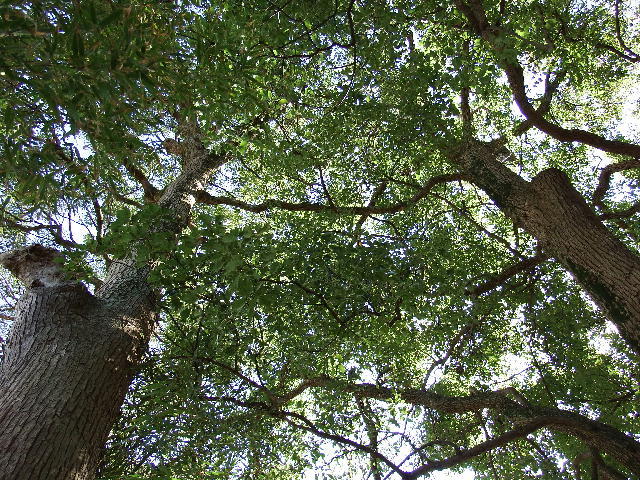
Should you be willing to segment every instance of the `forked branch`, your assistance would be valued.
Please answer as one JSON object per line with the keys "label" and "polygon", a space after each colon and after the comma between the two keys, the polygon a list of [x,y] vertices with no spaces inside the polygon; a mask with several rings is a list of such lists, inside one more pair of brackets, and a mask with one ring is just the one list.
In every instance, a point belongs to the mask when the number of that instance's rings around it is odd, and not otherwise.
{"label": "forked branch", "polygon": [[499,63],[506,75],[515,101],[524,117],[537,128],[557,140],[564,142],[579,142],[610,153],[625,155],[636,158],[640,157],[640,145],[617,140],[610,140],[588,131],[580,129],[566,129],[546,119],[543,114],[534,108],[527,95],[523,68],[518,61],[516,57],[505,52],[506,46],[504,39],[510,37],[509,33],[500,27],[492,24],[488,21],[482,2],[478,0],[456,0],[455,4],[458,9],[467,19],[473,32],[487,42],[496,54]]}

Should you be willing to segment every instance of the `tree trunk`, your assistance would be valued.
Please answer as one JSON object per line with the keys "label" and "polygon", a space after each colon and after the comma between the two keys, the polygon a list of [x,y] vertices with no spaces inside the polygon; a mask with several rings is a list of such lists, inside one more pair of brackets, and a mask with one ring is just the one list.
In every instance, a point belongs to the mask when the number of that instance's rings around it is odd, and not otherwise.
{"label": "tree trunk", "polygon": [[546,252],[561,262],[618,329],[619,333],[636,353],[640,354],[640,258],[605,227],[562,171],[552,168],[542,171],[529,183],[506,167],[500,160],[509,153],[495,151],[489,144],[473,142],[460,149],[451,157],[453,162],[469,174],[475,184],[482,188],[505,214],[537,239]]}
{"label": "tree trunk", "polygon": [[[92,296],[81,283],[68,281],[57,259],[58,252],[38,245],[0,255],[0,264],[6,267],[28,287],[16,308],[16,318],[0,371],[0,480],[89,480],[93,478],[105,441],[117,417],[140,358],[147,346],[155,321],[155,294],[146,280],[152,264],[138,265],[135,243],[126,259],[113,262],[100,289]],[[146,236],[156,233],[177,234],[188,224],[192,206],[195,202],[194,193],[228,157],[208,152],[203,146],[197,124],[186,122],[179,130],[183,139],[181,143],[182,171],[159,195],[158,203],[164,216]]]}
{"label": "tree trunk", "polygon": [[[147,289],[138,291],[139,295],[129,295],[129,309],[114,305],[89,293],[83,285],[39,277],[34,270],[25,279],[29,281],[28,289],[16,307],[16,318],[0,372],[0,478],[8,480],[93,479],[107,436],[118,415],[137,363],[147,344],[153,320],[150,308],[151,292]],[[15,271],[36,258],[36,267],[44,267],[43,256],[53,257],[51,250],[34,246],[22,251],[12,252],[13,262],[3,258],[5,264]],[[50,265],[49,272],[58,266]]]}

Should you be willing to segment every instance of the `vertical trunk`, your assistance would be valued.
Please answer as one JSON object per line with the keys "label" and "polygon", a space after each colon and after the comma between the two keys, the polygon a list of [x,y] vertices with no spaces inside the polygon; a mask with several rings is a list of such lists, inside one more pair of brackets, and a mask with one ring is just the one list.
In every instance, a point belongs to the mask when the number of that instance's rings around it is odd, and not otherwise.
{"label": "vertical trunk", "polygon": [[524,180],[501,163],[499,154],[488,145],[477,142],[459,150],[452,160],[473,178],[475,183],[487,193],[508,217],[538,239],[542,247],[564,265],[618,329],[620,334],[634,351],[640,354],[640,258],[604,226],[570,182],[566,174],[557,169],[551,168],[543,171],[530,182]]}
{"label": "vertical trunk", "polygon": [[[26,284],[27,290],[17,306],[15,322],[0,371],[0,480],[89,480],[94,478],[101,451],[110,429],[116,420],[139,360],[147,345],[155,320],[155,295],[146,280],[151,265],[137,266],[135,244],[127,258],[113,263],[100,290],[93,296],[80,283],[68,281],[56,261],[57,251],[37,246],[0,255],[0,262]],[[154,228],[158,232],[178,234],[188,223],[191,209],[195,201],[193,194],[228,157],[210,153],[203,147],[197,125],[190,123],[180,130],[185,138],[181,144],[182,171],[162,192],[158,201],[165,215]]]}
{"label": "vertical trunk", "polygon": [[[135,370],[135,366],[147,343],[153,318],[146,302],[133,300],[128,311],[120,306],[117,312],[105,301],[95,297],[80,284],[44,280],[32,275],[27,291],[18,304],[16,319],[0,373],[0,479],[15,480],[91,479],[94,475],[102,447],[115,420]],[[42,247],[35,246],[26,250],[28,256],[38,252]],[[146,291],[144,297],[151,298]]]}

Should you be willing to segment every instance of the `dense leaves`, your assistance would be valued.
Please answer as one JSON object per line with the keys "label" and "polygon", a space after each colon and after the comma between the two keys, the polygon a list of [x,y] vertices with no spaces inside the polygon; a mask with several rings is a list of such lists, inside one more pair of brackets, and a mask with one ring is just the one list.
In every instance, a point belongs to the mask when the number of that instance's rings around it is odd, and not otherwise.
{"label": "dense leaves", "polygon": [[[98,478],[106,479],[323,478],[411,478],[445,468],[474,470],[476,478],[574,478],[581,471],[600,478],[637,474],[605,448],[600,451],[573,430],[545,424],[472,455],[473,448],[517,431],[533,419],[573,412],[639,438],[638,357],[568,272],[455,162],[453,148],[473,137],[505,149],[502,162],[527,181],[549,166],[562,169],[618,238],[637,252],[637,160],[592,143],[566,141],[514,104],[519,71],[535,111],[555,125],[631,145],[639,139],[633,116],[639,31],[633,7],[622,2],[537,1],[497,2],[380,1],[108,2],[85,0],[3,3],[0,64],[2,210],[0,217],[3,247],[38,241],[63,249],[75,274],[98,287],[106,268],[134,252],[138,263],[151,266],[149,281],[158,291],[161,320],[107,447]],[[166,233],[161,226],[170,221],[158,200],[181,172],[187,141],[184,125],[197,123],[201,147],[228,159],[195,197],[200,201],[182,234]],[[423,401],[417,391],[440,398],[466,397],[473,406],[458,410]],[[619,162],[629,166],[611,171],[605,186],[601,168]],[[502,392],[494,403],[477,403],[492,392]],[[2,318],[10,319],[13,300],[8,296]]]}

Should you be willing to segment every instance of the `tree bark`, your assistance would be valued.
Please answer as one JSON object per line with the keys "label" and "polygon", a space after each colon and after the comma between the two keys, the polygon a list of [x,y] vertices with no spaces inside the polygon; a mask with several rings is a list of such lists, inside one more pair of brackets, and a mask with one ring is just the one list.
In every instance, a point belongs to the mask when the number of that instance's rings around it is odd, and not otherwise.
{"label": "tree bark", "polygon": [[472,182],[485,191],[494,202],[507,216],[537,239],[545,251],[562,263],[617,328],[620,334],[634,351],[640,355],[640,258],[605,227],[562,171],[551,167],[541,172],[528,183],[501,162],[510,154],[504,151],[496,151],[491,144],[473,141],[460,146],[451,156],[451,160],[468,175]]}
{"label": "tree bark", "polygon": [[129,309],[115,309],[109,303],[91,294],[79,283],[62,285],[30,286],[17,307],[17,315],[0,374],[0,478],[8,480],[65,479],[88,479],[93,478],[107,436],[117,417],[140,356],[146,348],[153,323],[150,290],[140,291],[142,302],[132,299]]}
{"label": "tree bark", "polygon": [[[94,478],[103,445],[112,426],[115,422],[140,358],[146,348],[155,323],[156,294],[147,282],[147,276],[153,267],[152,262],[138,264],[135,243],[126,258],[113,262],[100,289],[93,296],[81,283],[67,280],[56,257],[58,252],[38,245],[0,255],[0,262],[28,287],[16,308],[16,318],[0,370],[0,480],[89,480]],[[182,171],[162,192],[158,202],[165,214],[155,227],[156,232],[177,234],[187,225],[195,198],[193,192],[202,188],[205,181],[228,157],[207,152],[203,145],[197,125],[186,122],[180,130],[183,139],[181,143]]]}

